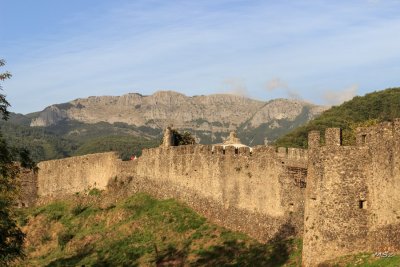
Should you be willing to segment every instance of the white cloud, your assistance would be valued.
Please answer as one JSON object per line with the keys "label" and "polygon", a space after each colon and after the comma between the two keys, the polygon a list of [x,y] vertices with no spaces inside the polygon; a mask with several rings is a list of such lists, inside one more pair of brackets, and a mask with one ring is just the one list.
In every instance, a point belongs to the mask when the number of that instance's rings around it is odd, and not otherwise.
{"label": "white cloud", "polygon": [[356,96],[359,89],[359,85],[353,85],[348,87],[341,90],[325,90],[323,94],[323,100],[327,103],[325,104],[334,105],[338,105],[353,98],[355,96]]}
{"label": "white cloud", "polygon": [[279,91],[283,93],[285,97],[289,99],[302,100],[302,98],[299,92],[289,87],[287,83],[280,78],[277,77],[270,80],[265,83],[265,90],[269,93],[273,92],[274,91]]}

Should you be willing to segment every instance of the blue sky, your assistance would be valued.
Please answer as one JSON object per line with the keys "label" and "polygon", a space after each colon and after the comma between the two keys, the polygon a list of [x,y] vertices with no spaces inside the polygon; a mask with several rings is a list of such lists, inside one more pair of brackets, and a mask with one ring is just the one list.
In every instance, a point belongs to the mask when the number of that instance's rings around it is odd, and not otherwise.
{"label": "blue sky", "polygon": [[0,57],[8,61],[5,70],[12,72],[14,78],[2,84],[14,112],[25,113],[41,110],[48,105],[94,95],[119,95],[130,92],[137,92],[147,95],[159,90],[173,90],[189,95],[220,93],[234,93],[262,100],[267,100],[279,97],[298,98],[320,104],[337,104],[354,96],[377,90],[400,86],[400,0],[367,0],[329,1],[307,0],[285,1],[199,0],[195,1],[119,0],[0,0]]}

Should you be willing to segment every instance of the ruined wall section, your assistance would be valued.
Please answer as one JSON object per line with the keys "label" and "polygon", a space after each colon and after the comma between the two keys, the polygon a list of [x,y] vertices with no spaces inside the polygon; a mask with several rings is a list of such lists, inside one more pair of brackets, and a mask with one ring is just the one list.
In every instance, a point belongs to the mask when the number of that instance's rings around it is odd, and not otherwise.
{"label": "ruined wall section", "polygon": [[372,127],[358,129],[357,134],[357,143],[359,147],[369,147],[371,158],[371,174],[368,178],[367,183],[369,191],[369,196],[365,200],[366,208],[370,213],[369,243],[371,247],[371,251],[400,251],[400,154],[400,119],[393,122],[389,122],[381,123]]}
{"label": "ruined wall section", "polygon": [[[145,150],[139,159],[132,175],[135,179],[146,179],[157,183],[156,187],[160,190],[174,188],[175,192],[166,197],[174,197],[184,201],[210,218],[215,218],[231,228],[230,222],[235,221],[234,228],[239,229],[265,240],[275,234],[279,227],[286,223],[291,224],[298,232],[302,232],[303,199],[304,187],[299,186],[295,178],[305,173],[306,159],[307,155],[304,150],[297,149],[288,151],[280,149],[277,153],[274,147],[255,147],[251,153],[248,147],[239,148],[215,146],[190,145],[167,148],[163,147]],[[216,205],[216,209],[200,207],[201,203],[192,200],[200,198]],[[292,165],[297,168],[294,174],[287,169]],[[238,218],[238,214],[247,213],[245,218]],[[253,220],[250,215],[254,215]]]}
{"label": "ruined wall section", "polygon": [[47,196],[51,197],[54,196],[56,197],[68,194],[72,194],[77,192],[81,192],[95,187],[99,189],[105,189],[110,179],[118,174],[119,158],[114,152],[109,152],[107,153],[100,153],[68,158],[57,160],[53,160],[41,162],[38,165],[39,169],[37,178],[38,192],[39,197]]}
{"label": "ruined wall section", "polygon": [[37,182],[37,173],[32,170],[23,168],[21,168],[20,172],[17,178],[17,180],[19,188],[18,196],[16,205],[19,207],[30,207],[36,205],[38,187]]}
{"label": "ruined wall section", "polygon": [[357,131],[357,146],[341,147],[340,129],[327,129],[325,134],[326,146],[319,147],[319,133],[313,131],[309,135],[309,158],[305,208],[303,251],[303,265],[308,266],[314,266],[324,261],[345,255],[365,252],[370,253],[388,251],[395,252],[400,250],[400,197],[398,193],[400,189],[400,154],[400,143],[398,121],[394,123],[384,123]]}
{"label": "ruined wall section", "polygon": [[303,266],[316,266],[318,263],[344,255],[366,251],[365,241],[367,239],[369,211],[360,207],[360,199],[368,198],[368,189],[365,182],[369,174],[368,166],[372,163],[367,148],[347,147],[340,146],[340,129],[328,129],[325,136],[326,146],[320,148],[317,134],[311,132],[309,146],[309,162],[305,203],[303,250]]}

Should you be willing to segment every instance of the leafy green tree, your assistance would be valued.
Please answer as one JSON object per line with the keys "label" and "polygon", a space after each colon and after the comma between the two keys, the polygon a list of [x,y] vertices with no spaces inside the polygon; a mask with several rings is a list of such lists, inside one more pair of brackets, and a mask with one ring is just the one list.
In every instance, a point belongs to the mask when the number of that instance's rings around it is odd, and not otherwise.
{"label": "leafy green tree", "polygon": [[[18,158],[18,157],[28,161],[22,164],[23,166],[34,165],[32,162],[29,162],[29,152],[24,150],[21,154],[8,146],[8,145],[0,133],[0,265],[5,266],[17,259],[24,257],[23,249],[22,248],[25,235],[18,226],[15,219],[14,208],[15,200],[17,192],[17,185],[15,179],[19,171],[19,167],[14,163]],[[5,95],[0,93],[0,114],[4,120],[7,120],[9,116],[8,108],[10,105],[6,99]],[[0,82],[10,78],[11,74],[9,72],[0,73]],[[0,59],[0,67],[5,66],[5,61]]]}
{"label": "leafy green tree", "polygon": [[174,140],[174,144],[178,146],[181,145],[192,145],[196,143],[195,140],[195,139],[190,132],[186,131],[182,132],[184,133],[179,133],[178,131],[174,130],[172,130],[172,132]]}

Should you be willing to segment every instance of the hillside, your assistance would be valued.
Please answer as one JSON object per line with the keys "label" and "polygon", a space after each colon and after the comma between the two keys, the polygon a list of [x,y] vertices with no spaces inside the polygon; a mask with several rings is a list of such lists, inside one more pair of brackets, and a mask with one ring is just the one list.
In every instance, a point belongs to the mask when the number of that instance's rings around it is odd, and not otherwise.
{"label": "hillside", "polygon": [[[157,200],[145,194],[140,193],[117,200],[104,192],[94,189],[71,198],[57,201],[33,208],[18,210],[18,221],[27,235],[25,249],[26,257],[23,261],[17,262],[15,266],[183,266],[301,266],[302,241],[297,239],[274,240],[266,244],[258,242],[244,234],[216,226],[194,212],[185,205],[174,200]],[[323,266],[334,266],[397,267],[400,261],[399,256],[384,258],[376,258],[371,253],[345,256],[328,262]]]}
{"label": "hillside", "polygon": [[73,199],[54,202],[44,206],[20,211],[19,220],[27,234],[26,247],[27,258],[23,261],[18,263],[18,266],[172,266],[283,266],[299,266],[301,258],[301,248],[299,240],[284,240],[263,244],[243,234],[231,231],[213,224],[197,214],[184,205],[174,200],[156,200],[145,194],[136,194],[125,199],[107,201],[106,193],[96,190],[89,191],[87,196],[77,196]]}
{"label": "hillside", "polygon": [[296,147],[307,147],[307,134],[312,130],[319,130],[322,134],[328,127],[340,127],[343,131],[343,145],[354,145],[355,141],[354,130],[360,126],[369,126],[384,121],[389,121],[400,117],[400,88],[392,88],[367,94],[364,96],[357,96],[350,100],[338,106],[335,106],[325,111],[318,117],[299,127],[288,134],[278,139],[275,143],[277,146]]}

